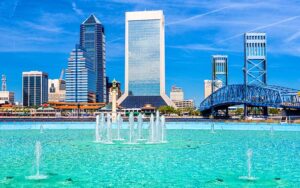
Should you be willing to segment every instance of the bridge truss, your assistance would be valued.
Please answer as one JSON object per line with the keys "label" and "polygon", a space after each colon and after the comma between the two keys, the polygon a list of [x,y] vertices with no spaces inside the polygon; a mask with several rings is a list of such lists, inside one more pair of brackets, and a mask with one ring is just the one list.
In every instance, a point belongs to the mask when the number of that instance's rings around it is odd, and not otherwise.
{"label": "bridge truss", "polygon": [[211,111],[212,114],[214,109],[224,109],[230,106],[239,105],[245,105],[251,107],[269,107],[289,109],[293,109],[300,110],[300,97],[298,94],[298,90],[294,89],[287,88],[279,86],[268,85],[264,86],[252,85],[237,84],[235,85],[229,85],[221,88],[213,93],[201,102],[200,107],[200,112],[206,112]]}

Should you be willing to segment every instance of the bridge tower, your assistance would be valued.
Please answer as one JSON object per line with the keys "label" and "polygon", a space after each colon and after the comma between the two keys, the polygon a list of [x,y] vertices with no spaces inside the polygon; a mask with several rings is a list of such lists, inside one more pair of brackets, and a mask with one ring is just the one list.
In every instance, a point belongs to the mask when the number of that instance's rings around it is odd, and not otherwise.
{"label": "bridge tower", "polygon": [[[244,59],[245,57],[243,70],[244,72],[244,83],[247,87],[247,85],[252,85],[265,86],[267,83],[267,67],[266,46],[266,33],[245,33],[244,38]],[[247,106],[245,104],[244,108],[244,112],[245,118],[248,114],[247,110]],[[267,108],[264,108],[264,113],[266,116],[267,112]],[[247,94],[247,89],[246,92]]]}
{"label": "bridge tower", "polygon": [[219,89],[220,85],[221,84],[216,84],[216,81],[219,80],[223,83],[222,84],[221,87],[229,85],[228,84],[228,56],[224,55],[213,55],[212,58],[212,80],[213,86],[212,90],[213,92],[218,89]]}
{"label": "bridge tower", "polygon": [[[228,56],[226,55],[213,55],[212,58],[212,93],[224,86],[227,86],[228,84]],[[226,116],[228,116],[228,109],[226,109]],[[214,110],[212,110],[212,113],[214,113]],[[213,104],[213,101],[212,102]]]}

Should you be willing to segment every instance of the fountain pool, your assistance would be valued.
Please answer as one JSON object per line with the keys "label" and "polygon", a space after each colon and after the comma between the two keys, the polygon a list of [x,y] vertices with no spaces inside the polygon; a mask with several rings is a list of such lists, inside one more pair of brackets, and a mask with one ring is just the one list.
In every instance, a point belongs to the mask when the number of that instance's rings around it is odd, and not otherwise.
{"label": "fountain pool", "polygon": [[[43,134],[39,133],[41,122],[31,123],[14,123],[0,123],[0,187],[60,187],[64,186],[73,187],[277,187],[300,187],[300,125],[254,124],[222,123],[214,123],[215,134],[211,134],[211,123],[189,122],[166,123],[167,142],[163,144],[149,144],[145,143],[129,145],[120,143],[112,144],[103,144],[95,143],[95,136],[100,133],[95,133],[95,123],[43,123]],[[36,174],[36,162],[37,158],[39,162],[39,172],[48,178],[41,180],[30,180],[25,177]],[[119,137],[129,141],[128,122],[123,122]],[[39,155],[40,159],[34,154],[40,146],[35,146],[38,140],[42,147],[42,155]],[[147,135],[152,131],[147,129],[139,130],[138,135]],[[249,177],[255,177],[255,180],[239,179],[244,176]],[[116,129],[112,129],[112,135],[118,135]],[[100,117],[98,126],[102,126]],[[150,122],[143,122],[144,127]],[[272,127],[272,134],[269,133]]]}

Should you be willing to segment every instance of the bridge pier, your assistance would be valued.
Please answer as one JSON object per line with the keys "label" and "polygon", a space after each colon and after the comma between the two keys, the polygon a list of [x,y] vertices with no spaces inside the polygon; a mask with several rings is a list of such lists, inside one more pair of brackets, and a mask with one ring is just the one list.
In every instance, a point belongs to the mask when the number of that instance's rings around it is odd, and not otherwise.
{"label": "bridge pier", "polygon": [[245,103],[244,105],[244,118],[245,120],[248,116],[248,107]]}
{"label": "bridge pier", "polygon": [[268,116],[268,107],[263,107],[263,114],[264,116]]}
{"label": "bridge pier", "polygon": [[212,108],[210,112],[211,112],[211,116],[215,118],[217,118],[228,119],[229,117],[229,112],[228,107],[224,107],[226,108]]}
{"label": "bridge pier", "polygon": [[284,116],[300,116],[300,110],[291,109],[287,108],[283,108],[281,113],[283,117]]}

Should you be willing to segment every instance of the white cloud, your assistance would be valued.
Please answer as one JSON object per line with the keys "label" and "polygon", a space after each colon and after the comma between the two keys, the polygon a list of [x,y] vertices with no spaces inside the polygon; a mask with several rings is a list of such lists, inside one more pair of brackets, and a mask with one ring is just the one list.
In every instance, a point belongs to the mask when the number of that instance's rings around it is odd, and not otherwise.
{"label": "white cloud", "polygon": [[300,38],[300,31],[299,31],[295,33],[286,39],[286,42],[290,42],[295,40],[299,38]]}
{"label": "white cloud", "polygon": [[83,11],[81,9],[77,8],[77,6],[75,2],[72,2],[72,8],[74,11],[75,12],[79,15],[83,15]]}
{"label": "white cloud", "polygon": [[219,12],[225,10],[223,9],[227,9],[231,7],[232,6],[228,6],[224,7],[217,9],[204,13],[196,15],[183,19],[169,23],[165,24],[168,26],[171,25],[175,25],[180,24],[191,21],[195,19],[197,19],[204,16]]}
{"label": "white cloud", "polygon": [[265,25],[260,26],[252,29],[235,35],[219,41],[220,42],[224,42],[241,36],[244,35],[245,32],[247,32],[262,31],[264,29],[270,28],[281,24],[287,22],[294,20],[299,18],[300,16],[294,16],[281,20]]}
{"label": "white cloud", "polygon": [[230,51],[227,49],[220,48],[209,46],[211,45],[201,44],[189,44],[185,45],[173,45],[173,46],[171,45],[166,47],[173,48],[184,50],[188,50],[203,51],[212,51],[219,52]]}
{"label": "white cloud", "polygon": [[55,25],[50,26],[47,24],[40,24],[24,21],[26,22],[21,23],[23,24],[28,27],[29,27],[34,30],[46,31],[47,32],[54,33],[58,33],[62,31],[62,28],[61,28],[57,26],[53,26]]}

